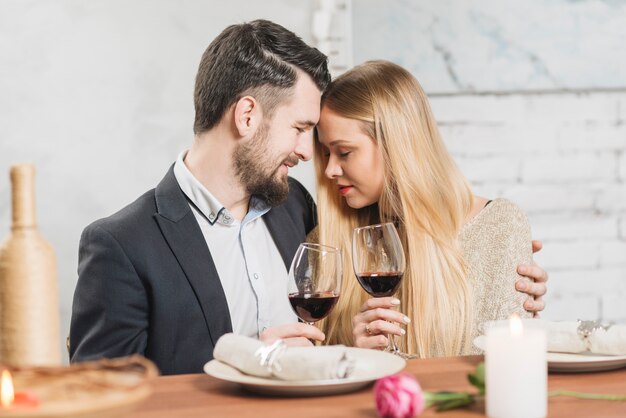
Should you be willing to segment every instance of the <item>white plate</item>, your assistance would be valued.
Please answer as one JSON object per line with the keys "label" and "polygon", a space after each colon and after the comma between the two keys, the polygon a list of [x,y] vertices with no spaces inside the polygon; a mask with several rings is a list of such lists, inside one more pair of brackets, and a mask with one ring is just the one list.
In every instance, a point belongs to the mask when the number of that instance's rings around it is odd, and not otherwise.
{"label": "white plate", "polygon": [[[599,355],[587,352],[574,354],[572,353],[565,353],[547,352],[548,370],[551,372],[591,372],[611,370],[626,367],[626,356],[617,356]],[[478,336],[473,341],[475,346],[483,350],[485,349],[485,336]]]}
{"label": "white plate", "polygon": [[264,378],[247,375],[232,367],[217,360],[212,360],[205,364],[204,370],[207,374],[224,381],[237,383],[249,390],[262,394],[296,396],[317,396],[350,392],[366,386],[374,380],[397,373],[405,368],[406,360],[389,353],[368,349],[346,347],[349,356],[355,359],[355,368],[350,378],[343,379],[296,381],[284,381]]}

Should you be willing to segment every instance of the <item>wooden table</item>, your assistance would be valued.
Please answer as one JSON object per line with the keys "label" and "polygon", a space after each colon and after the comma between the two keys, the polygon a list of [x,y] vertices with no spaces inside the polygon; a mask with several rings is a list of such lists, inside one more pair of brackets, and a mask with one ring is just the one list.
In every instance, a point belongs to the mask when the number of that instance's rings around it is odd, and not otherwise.
{"label": "wooden table", "polygon": [[[264,397],[250,393],[231,383],[220,381],[207,375],[195,374],[159,377],[154,384],[154,391],[150,398],[128,417],[145,418],[273,417],[318,418],[341,417],[376,417],[372,386],[350,394],[321,397],[301,398],[286,398]],[[467,381],[466,376],[482,360],[480,356],[410,360],[405,370],[415,375],[424,390],[474,391]],[[586,392],[626,394],[626,368],[614,371],[578,374],[549,374],[549,391],[561,389]],[[548,411],[550,417],[626,417],[626,402],[588,400],[561,397],[549,399]],[[484,403],[480,402],[468,409],[460,409],[438,414],[432,409],[425,411],[422,417],[438,417],[443,418],[484,416]]]}

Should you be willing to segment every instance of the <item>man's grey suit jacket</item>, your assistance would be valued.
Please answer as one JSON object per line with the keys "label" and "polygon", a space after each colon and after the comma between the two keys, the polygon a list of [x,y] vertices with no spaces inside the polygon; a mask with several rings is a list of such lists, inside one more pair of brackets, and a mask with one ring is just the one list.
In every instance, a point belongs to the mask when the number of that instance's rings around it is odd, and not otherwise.
{"label": "man's grey suit jacket", "polygon": [[[72,362],[123,356],[139,353],[154,361],[163,374],[199,373],[206,362],[212,359],[213,348],[221,335],[232,331],[231,321],[225,296],[213,259],[194,215],[170,168],[160,184],[114,215],[94,222],[83,231],[79,248],[78,281],[74,296],[70,334],[70,358]],[[315,205],[311,196],[301,184],[289,178],[290,191],[287,201],[263,216],[287,269],[298,246],[316,224]]]}

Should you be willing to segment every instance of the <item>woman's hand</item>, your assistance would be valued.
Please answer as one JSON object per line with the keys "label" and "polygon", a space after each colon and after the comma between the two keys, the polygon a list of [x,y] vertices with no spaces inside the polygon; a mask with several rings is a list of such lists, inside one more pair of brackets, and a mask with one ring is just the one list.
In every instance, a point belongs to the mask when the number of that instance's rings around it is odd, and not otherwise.
{"label": "woman's hand", "polygon": [[354,317],[352,322],[353,328],[353,340],[354,346],[364,348],[383,349],[387,347],[388,343],[387,335],[390,334],[401,336],[407,332],[397,324],[407,324],[411,322],[408,317],[394,309],[400,304],[399,299],[392,297],[384,297],[382,298],[372,298],[367,300],[362,306],[359,313]]}
{"label": "woman's hand", "polygon": [[[531,265],[520,265],[517,270],[520,275],[525,277],[518,280],[515,286],[518,291],[528,294],[530,298],[524,302],[524,309],[533,313],[535,317],[539,317],[539,312],[545,308],[545,304],[543,297],[547,290],[548,273],[535,263]],[[533,253],[539,252],[542,248],[542,242],[534,240],[532,244]]]}

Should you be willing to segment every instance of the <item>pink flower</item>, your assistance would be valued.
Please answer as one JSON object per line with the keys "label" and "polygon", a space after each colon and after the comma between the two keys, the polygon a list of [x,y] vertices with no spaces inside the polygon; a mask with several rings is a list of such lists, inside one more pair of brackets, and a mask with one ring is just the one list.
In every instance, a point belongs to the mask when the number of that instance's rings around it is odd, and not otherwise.
{"label": "pink flower", "polygon": [[423,412],[425,405],[424,395],[420,386],[416,379],[410,373],[402,373],[379,379],[374,386],[375,399],[378,413],[383,418],[409,418],[420,415]]}

